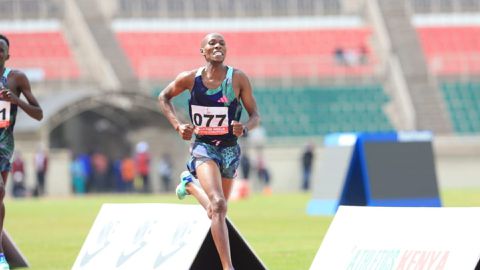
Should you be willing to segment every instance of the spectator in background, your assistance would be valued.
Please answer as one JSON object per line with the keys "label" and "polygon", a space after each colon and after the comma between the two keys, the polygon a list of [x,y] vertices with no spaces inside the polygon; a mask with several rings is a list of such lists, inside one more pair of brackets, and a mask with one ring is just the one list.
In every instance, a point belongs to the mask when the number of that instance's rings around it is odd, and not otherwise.
{"label": "spectator in background", "polygon": [[147,143],[145,142],[139,142],[136,147],[136,153],[135,157],[136,169],[137,172],[142,179],[143,187],[143,192],[146,193],[150,192],[150,182],[149,178],[150,172],[150,154],[148,151],[149,147]]}
{"label": "spectator in background", "polygon": [[122,177],[125,187],[126,192],[133,192],[134,190],[134,182],[136,174],[135,167],[135,162],[133,158],[127,156],[122,160],[121,167],[121,173]]}
{"label": "spectator in background", "polygon": [[85,170],[86,174],[86,180],[85,178],[86,185],[85,185],[87,193],[92,191],[93,187],[93,168],[91,160],[91,155],[89,154],[83,153],[85,154],[81,154],[77,157],[82,164]]}
{"label": "spectator in background", "polygon": [[104,192],[109,190],[110,185],[108,177],[109,161],[107,157],[102,153],[97,152],[93,154],[91,158],[91,162],[93,170],[92,181],[93,181],[92,186],[93,191],[100,192]]}
{"label": "spectator in background", "polygon": [[35,195],[39,196],[43,196],[45,192],[45,187],[46,175],[48,168],[48,155],[46,150],[41,147],[40,147],[35,154],[34,159],[35,168],[36,176],[36,183],[37,183],[35,191]]}
{"label": "spectator in background", "polygon": [[263,183],[263,193],[266,195],[270,195],[272,192],[270,184],[271,176],[269,170],[267,166],[266,161],[263,155],[263,150],[264,149],[260,148],[257,151],[257,167],[256,165],[259,180]]}
{"label": "spectator in background", "polygon": [[76,194],[84,194],[86,191],[87,174],[87,170],[85,167],[84,163],[80,157],[76,156],[72,161],[71,167],[70,171],[71,171],[72,182],[73,192]]}
{"label": "spectator in background", "polygon": [[25,173],[24,162],[23,160],[20,152],[15,152],[14,155],[14,159],[12,165],[12,174],[13,184],[12,195],[15,197],[25,197],[26,195],[25,178]]}
{"label": "spectator in background", "polygon": [[359,52],[356,48],[350,48],[346,50],[345,49],[344,56],[346,65],[351,66],[356,66],[358,65],[360,61],[360,57]]}
{"label": "spectator in background", "polygon": [[169,192],[172,178],[172,163],[171,158],[169,154],[165,153],[159,161],[158,164],[157,168],[159,177],[162,181],[164,189],[165,192]]}
{"label": "spectator in background", "polygon": [[334,58],[336,63],[340,65],[346,65],[345,52],[343,48],[339,46],[337,46],[334,51]]}
{"label": "spectator in background", "polygon": [[368,64],[368,52],[367,47],[363,44],[362,43],[359,47],[359,62],[361,65],[365,65]]}
{"label": "spectator in background", "polygon": [[242,174],[242,178],[247,181],[249,180],[250,172],[251,168],[250,159],[247,153],[242,153],[240,161],[240,165]]}
{"label": "spectator in background", "polygon": [[308,191],[310,188],[311,177],[313,158],[314,160],[314,147],[313,143],[308,143],[305,148],[303,152],[301,162],[302,160],[302,170],[303,174],[302,189],[304,191]]}
{"label": "spectator in background", "polygon": [[125,182],[123,181],[122,174],[122,159],[116,159],[113,163],[113,171],[114,183],[115,189],[114,187],[115,192],[125,192],[126,190]]}
{"label": "spectator in background", "polygon": [[245,152],[241,153],[240,160],[240,165],[241,179],[238,179],[233,185],[232,192],[231,196],[232,200],[236,200],[245,199],[250,195],[250,181],[249,183],[251,167],[250,159],[248,155],[245,150]]}

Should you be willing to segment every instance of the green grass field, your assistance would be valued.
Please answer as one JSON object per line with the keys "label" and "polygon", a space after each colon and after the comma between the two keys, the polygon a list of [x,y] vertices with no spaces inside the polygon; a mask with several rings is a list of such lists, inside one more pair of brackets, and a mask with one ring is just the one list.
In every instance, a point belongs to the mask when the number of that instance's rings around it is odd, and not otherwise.
{"label": "green grass field", "polygon": [[[96,195],[92,196],[60,199],[45,198],[41,199],[6,200],[7,211],[6,228],[13,239],[30,262],[32,270],[63,270],[70,269],[74,262],[100,208],[103,203],[180,203],[173,195]],[[305,214],[306,203],[311,199],[311,194],[278,194],[270,196],[255,195],[247,200],[230,202],[229,209],[229,217],[257,254],[269,269],[278,270],[294,270],[308,269],[318,249],[333,217],[312,217]],[[444,190],[441,195],[445,206],[480,206],[480,189]],[[189,198],[184,203],[195,203],[194,199]]]}

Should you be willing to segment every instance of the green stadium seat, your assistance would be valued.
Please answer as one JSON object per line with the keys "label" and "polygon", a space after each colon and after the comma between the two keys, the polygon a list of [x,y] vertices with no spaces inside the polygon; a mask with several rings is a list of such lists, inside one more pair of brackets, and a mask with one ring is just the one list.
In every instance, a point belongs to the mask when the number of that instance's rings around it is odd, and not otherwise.
{"label": "green stadium seat", "polygon": [[302,136],[320,136],[330,132],[377,131],[388,131],[393,129],[381,107],[389,100],[381,87],[374,85],[361,87],[354,86],[314,87],[270,88],[256,88],[255,95],[262,118],[262,122],[269,135],[275,137]]}
{"label": "green stadium seat", "polygon": [[465,134],[476,133],[480,133],[480,126],[479,122],[480,116],[480,83],[474,82],[448,82],[441,85],[441,90],[451,117],[452,124],[456,133]]}
{"label": "green stadium seat", "polygon": [[[384,105],[388,102],[389,98],[384,92],[382,87],[377,85],[369,86],[332,86],[277,88],[262,88],[256,87],[254,93],[262,118],[262,123],[270,137],[322,136],[331,132],[384,131],[390,131],[394,129],[383,110]],[[447,101],[447,106],[450,112],[454,128],[457,133],[465,133],[480,132],[480,98],[477,94],[480,90],[480,84],[465,84],[451,83],[442,85],[443,95]],[[186,117],[188,114],[187,102],[189,93],[185,92],[174,100],[174,104]],[[151,91],[153,96],[158,95],[159,89]],[[242,117],[246,119],[248,114],[244,113]]]}

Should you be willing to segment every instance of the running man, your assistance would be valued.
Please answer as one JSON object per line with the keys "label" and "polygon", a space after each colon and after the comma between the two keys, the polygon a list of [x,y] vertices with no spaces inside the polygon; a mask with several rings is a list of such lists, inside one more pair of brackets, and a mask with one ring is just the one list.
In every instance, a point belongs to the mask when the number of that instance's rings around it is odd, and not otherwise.
{"label": "running man", "polygon": [[[15,123],[18,107],[25,111],[30,117],[40,121],[43,117],[43,111],[32,93],[29,81],[25,74],[18,70],[13,70],[5,67],[5,63],[9,58],[9,48],[10,44],[9,39],[5,36],[0,34],[0,73],[1,77],[0,92],[0,171],[2,179],[0,182],[0,232],[2,232],[5,215],[5,207],[4,203],[5,191],[5,187],[7,182],[8,174],[11,168],[11,160],[14,149],[14,145],[13,130]],[[8,263],[5,258],[2,246],[0,244],[0,270],[6,270],[10,269]],[[20,99],[21,94],[23,94],[27,102]]]}
{"label": "running man", "polygon": [[[200,53],[206,59],[206,65],[198,69],[180,73],[159,95],[159,105],[168,120],[183,139],[189,141],[195,133],[195,140],[191,148],[191,158],[187,165],[190,173],[198,179],[201,187],[194,183],[191,175],[182,173],[181,181],[177,189],[177,196],[182,199],[189,194],[193,195],[206,210],[208,216],[211,220],[211,232],[224,270],[233,270],[228,234],[226,223],[227,203],[240,158],[240,148],[237,142],[238,137],[246,135],[248,131],[258,126],[260,119],[249,78],[241,71],[224,64],[227,49],[224,37],[218,33],[210,33],[204,37],[201,43]],[[190,91],[189,107],[192,124],[182,122],[177,118],[171,99],[187,90]],[[246,123],[239,122],[243,104],[250,118]]]}

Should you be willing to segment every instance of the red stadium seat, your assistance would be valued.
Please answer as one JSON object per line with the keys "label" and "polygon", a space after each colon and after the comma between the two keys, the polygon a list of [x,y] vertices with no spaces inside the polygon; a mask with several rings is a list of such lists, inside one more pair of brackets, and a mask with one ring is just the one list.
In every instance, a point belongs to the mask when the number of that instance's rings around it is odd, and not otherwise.
{"label": "red stadium seat", "polygon": [[76,79],[80,77],[80,72],[69,47],[62,33],[60,32],[6,32],[5,34],[9,37],[10,43],[10,53],[12,57],[7,63],[9,67],[21,69],[39,69],[43,70],[46,80]]}
{"label": "red stadium seat", "polygon": [[[373,73],[377,59],[369,45],[371,30],[367,28],[347,28],[342,29],[281,30],[259,31],[228,32],[224,34],[228,44],[228,64],[241,68],[253,77],[277,77],[281,76],[306,77],[315,76],[322,77],[331,76],[368,75]],[[117,37],[134,67],[138,76],[144,79],[168,79],[184,69],[194,68],[204,63],[199,53],[199,43],[204,33],[194,32],[153,32],[118,32]],[[438,75],[449,75],[467,72],[472,73],[480,73],[480,27],[422,27],[417,30],[420,41],[431,70]],[[333,58],[333,53],[336,47],[341,47],[347,50],[355,50],[364,45],[367,52],[368,61],[366,65],[343,66],[336,63]]]}
{"label": "red stadium seat", "polygon": [[480,27],[464,26],[447,27],[443,26],[441,27],[422,27],[417,30],[423,49],[432,71],[438,75],[448,75],[463,74],[467,73],[472,74],[476,74],[480,73]]}
{"label": "red stadium seat", "polygon": [[[366,42],[371,32],[367,29],[350,29],[319,29],[305,30],[257,31],[231,32],[224,33],[227,42],[228,52],[228,63],[243,70],[253,77],[278,77],[282,76],[305,77],[317,76],[321,77],[334,76],[339,73],[343,75],[353,75],[372,74],[375,62],[375,57],[369,55],[370,61],[365,65],[360,65],[353,67],[338,66],[334,61],[333,53],[337,45],[349,49],[356,49],[361,45],[367,46],[367,51],[371,51]],[[203,60],[199,52],[200,42],[204,34],[199,32],[118,32],[117,37],[139,77],[143,79],[170,79],[181,71],[190,68],[194,68],[203,64]]]}

